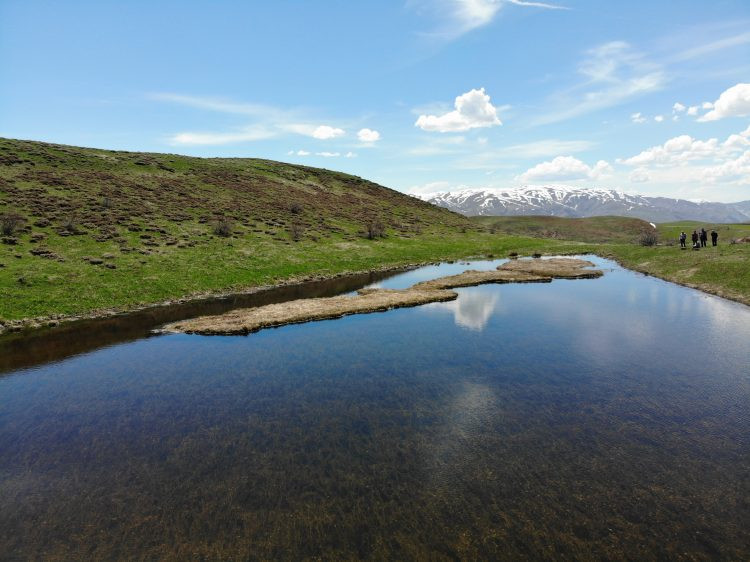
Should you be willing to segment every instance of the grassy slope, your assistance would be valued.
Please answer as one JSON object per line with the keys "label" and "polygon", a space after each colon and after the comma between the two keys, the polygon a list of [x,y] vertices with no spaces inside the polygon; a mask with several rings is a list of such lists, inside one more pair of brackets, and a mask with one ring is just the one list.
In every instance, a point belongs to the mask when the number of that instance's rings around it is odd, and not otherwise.
{"label": "grassy slope", "polygon": [[480,224],[497,233],[517,236],[519,235],[560,240],[573,240],[585,242],[606,243],[618,242],[629,243],[636,241],[643,230],[650,230],[652,226],[647,222],[639,219],[611,216],[584,218],[564,218],[548,216],[519,216],[503,217],[482,216],[471,218],[475,223]]}
{"label": "grassy slope", "polygon": [[[729,244],[730,240],[750,236],[750,224],[727,225],[683,221],[656,225],[661,244],[655,247],[644,247],[634,243],[641,229],[649,224],[639,220],[619,217],[596,217],[588,219],[565,219],[549,217],[474,217],[473,221],[497,232],[515,232],[544,237],[554,230],[556,240],[569,239],[585,243],[578,249],[614,259],[629,268],[738,301],[750,305],[750,244]],[[702,226],[708,230],[716,229],[719,234],[719,245],[715,248],[710,246],[699,251],[679,250],[678,235],[682,229],[689,235]]]}
{"label": "grassy slope", "polygon": [[[126,309],[196,293],[235,290],[306,276],[325,275],[403,264],[486,254],[505,255],[509,250],[527,253],[550,245],[547,241],[493,236],[466,218],[364,180],[336,172],[255,159],[201,159],[173,155],[118,152],[0,139],[0,214],[15,212],[26,218],[24,228],[11,237],[14,244],[0,244],[0,319],[10,320],[57,314],[79,314],[109,308]],[[369,223],[381,221],[386,227],[387,236],[372,241],[361,236]],[[232,237],[215,236],[213,224],[222,219],[232,221]],[[292,241],[293,224],[303,231],[300,241]],[[47,257],[31,254],[46,249]],[[85,257],[105,262],[92,265]]]}

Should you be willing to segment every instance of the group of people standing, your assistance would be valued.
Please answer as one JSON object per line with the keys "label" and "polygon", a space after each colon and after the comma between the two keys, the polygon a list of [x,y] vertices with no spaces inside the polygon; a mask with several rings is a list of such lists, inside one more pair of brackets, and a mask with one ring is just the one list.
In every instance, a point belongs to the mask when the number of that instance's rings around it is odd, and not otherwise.
{"label": "group of people standing", "polygon": [[[707,246],[708,234],[704,228],[700,228],[700,232],[695,229],[692,234],[693,249],[697,249]],[[686,243],[687,237],[686,233],[682,231],[679,238],[681,248],[686,248]],[[717,246],[718,234],[715,230],[711,230],[710,234],[712,242],[712,246]]]}

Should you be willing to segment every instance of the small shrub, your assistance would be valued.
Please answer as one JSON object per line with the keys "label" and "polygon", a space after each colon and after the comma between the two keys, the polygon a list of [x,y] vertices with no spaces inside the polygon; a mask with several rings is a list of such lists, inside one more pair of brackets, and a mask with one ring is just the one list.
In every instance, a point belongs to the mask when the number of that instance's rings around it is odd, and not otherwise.
{"label": "small shrub", "polygon": [[509,255],[510,258],[514,258],[518,257],[518,253],[514,251],[512,252],[510,252]]}
{"label": "small shrub", "polygon": [[638,239],[638,243],[642,246],[656,246],[658,241],[658,237],[656,231],[643,231]]}
{"label": "small shrub", "polygon": [[25,221],[23,217],[14,213],[8,213],[6,214],[0,215],[0,232],[6,236],[12,236],[16,231]]}
{"label": "small shrub", "polygon": [[63,231],[70,232],[68,233],[75,234],[77,231],[77,224],[74,217],[67,217],[61,225]]}
{"label": "small shrub", "polygon": [[380,221],[372,221],[367,226],[367,238],[371,240],[380,237],[385,237],[385,225]]}
{"label": "small shrub", "polygon": [[292,203],[289,208],[289,209],[291,213],[296,215],[302,213],[303,209],[303,206],[299,203]]}
{"label": "small shrub", "polygon": [[538,252],[536,252],[532,254],[533,259],[534,258],[541,258],[542,256],[542,254]]}
{"label": "small shrub", "polygon": [[231,236],[233,229],[232,223],[229,219],[225,218],[220,218],[214,225],[213,231],[215,235],[223,237],[227,237]]}
{"label": "small shrub", "polygon": [[304,235],[304,226],[297,222],[296,222],[291,225],[290,229],[290,233],[291,239],[295,242],[300,241]]}

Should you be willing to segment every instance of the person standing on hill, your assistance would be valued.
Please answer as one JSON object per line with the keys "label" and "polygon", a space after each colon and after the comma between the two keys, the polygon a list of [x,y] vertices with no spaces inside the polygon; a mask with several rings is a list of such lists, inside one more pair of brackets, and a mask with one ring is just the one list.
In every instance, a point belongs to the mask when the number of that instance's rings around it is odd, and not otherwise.
{"label": "person standing on hill", "polygon": [[683,231],[682,231],[679,236],[680,246],[682,248],[686,248],[686,240],[687,236],[685,232]]}
{"label": "person standing on hill", "polygon": [[696,230],[694,230],[692,234],[693,249],[694,248],[698,248],[699,246],[699,236]]}
{"label": "person standing on hill", "polygon": [[705,229],[701,227],[700,236],[700,243],[701,247],[706,247],[707,245],[707,233]]}
{"label": "person standing on hill", "polygon": [[717,246],[718,233],[714,230],[711,231],[712,246]]}

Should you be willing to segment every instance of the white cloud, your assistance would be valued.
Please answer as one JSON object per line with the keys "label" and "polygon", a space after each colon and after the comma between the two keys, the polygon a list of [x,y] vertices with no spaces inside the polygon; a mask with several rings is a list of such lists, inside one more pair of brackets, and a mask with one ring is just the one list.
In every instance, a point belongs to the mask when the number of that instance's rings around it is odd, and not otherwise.
{"label": "white cloud", "polygon": [[651,177],[647,169],[645,168],[637,168],[630,173],[629,177],[629,181],[635,183],[642,183],[650,181]]}
{"label": "white cloud", "polygon": [[358,131],[357,136],[360,142],[367,143],[373,143],[381,139],[381,135],[378,131],[367,128],[363,128]]}
{"label": "white cloud", "polygon": [[633,166],[656,165],[673,165],[689,161],[708,157],[714,154],[719,144],[717,139],[713,138],[706,141],[695,140],[688,135],[682,135],[668,140],[661,146],[655,146],[643,151],[637,155],[621,161],[625,164]]}
{"label": "white cloud", "polygon": [[687,115],[691,116],[695,116],[697,115],[699,110],[698,106],[690,106],[687,110]]}
{"label": "white cloud", "polygon": [[720,143],[718,139],[698,140],[685,134],[668,140],[662,145],[653,147],[643,151],[637,155],[617,162],[637,168],[630,174],[630,181],[647,181],[656,179],[680,184],[700,182],[713,184],[720,183],[739,185],[750,184],[750,126],[739,133],[729,135],[725,141]]}
{"label": "white cloud", "polygon": [[321,152],[314,153],[318,156],[329,158],[334,157],[338,157],[342,155],[338,152],[332,152],[325,151]]}
{"label": "white cloud", "polygon": [[311,136],[317,139],[325,140],[343,136],[346,132],[342,129],[333,127],[326,125],[320,125],[312,132]]}
{"label": "white cloud", "polygon": [[703,102],[702,107],[704,109],[712,109],[714,106],[715,105],[711,102],[706,101],[708,102]]}
{"label": "white cloud", "polygon": [[351,151],[349,151],[343,156],[346,158],[353,158],[357,156],[357,154]]}
{"label": "white cloud", "polygon": [[702,176],[707,182],[712,183],[732,181],[742,184],[750,184],[750,151],[746,151],[735,159],[727,161],[719,165],[709,167],[705,169]]}
{"label": "white cloud", "polygon": [[713,103],[713,109],[701,117],[699,121],[703,122],[710,121],[714,121],[728,117],[745,116],[750,115],[750,83],[739,83],[726,90],[720,95],[718,100]]}
{"label": "white cloud", "polygon": [[507,0],[507,2],[515,5],[529,7],[535,7],[547,9],[558,10],[569,10],[569,8],[565,6],[555,5],[547,3],[529,1],[519,0]]}
{"label": "white cloud", "polygon": [[662,115],[657,115],[654,117],[654,121],[657,122],[663,122],[664,120],[664,116]]}
{"label": "white cloud", "polygon": [[661,66],[649,61],[627,43],[620,41],[613,41],[587,51],[585,59],[580,63],[578,71],[584,78],[583,82],[568,90],[553,95],[549,103],[558,107],[555,111],[540,116],[532,122],[536,125],[554,123],[595,111],[618,105],[626,101],[660,89],[665,85],[666,77]]}
{"label": "white cloud", "polygon": [[485,25],[491,22],[502,6],[501,2],[494,0],[455,0],[453,14],[463,32],[471,30]]}
{"label": "white cloud", "polygon": [[643,116],[641,112],[637,112],[632,114],[631,114],[630,118],[633,123],[643,123],[647,121],[647,118]]}
{"label": "white cloud", "polygon": [[424,35],[430,37],[445,40],[453,40],[468,32],[487,25],[492,22],[505,4],[510,4],[518,6],[556,10],[567,10],[568,8],[544,2],[521,0],[411,0],[406,3],[417,8],[423,13],[436,14],[443,22],[437,29]]}
{"label": "white cloud", "polygon": [[518,179],[523,182],[550,181],[578,180],[585,179],[598,179],[612,172],[611,166],[606,161],[602,160],[598,161],[592,168],[580,160],[570,156],[558,156],[551,161],[543,162],[531,168],[519,176]]}
{"label": "white cloud", "polygon": [[497,109],[490,103],[490,96],[486,94],[484,88],[471,90],[457,97],[454,104],[455,110],[438,116],[434,115],[420,115],[414,125],[426,131],[451,132],[465,131],[470,129],[495,126],[502,124],[497,115]]}
{"label": "white cloud", "polygon": [[681,113],[685,111],[686,110],[686,106],[678,102],[677,102],[673,105],[672,109],[673,113]]}
{"label": "white cloud", "polygon": [[309,151],[303,150],[298,150],[296,153],[297,156],[307,156],[311,154]]}

